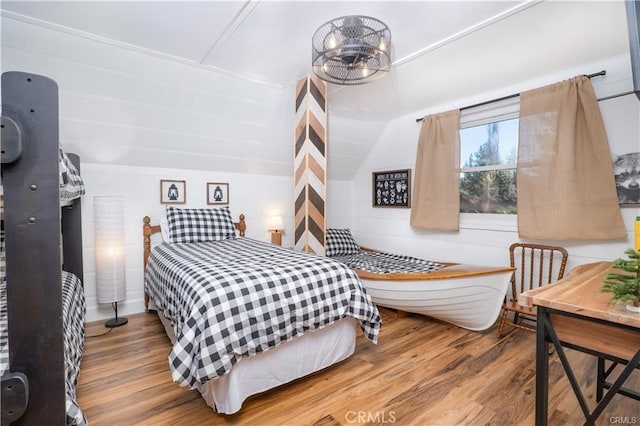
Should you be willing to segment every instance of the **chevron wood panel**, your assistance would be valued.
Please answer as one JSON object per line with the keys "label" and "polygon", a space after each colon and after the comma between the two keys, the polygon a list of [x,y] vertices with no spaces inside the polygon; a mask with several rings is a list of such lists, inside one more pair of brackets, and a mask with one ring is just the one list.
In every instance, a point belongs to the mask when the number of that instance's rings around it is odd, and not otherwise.
{"label": "chevron wood panel", "polygon": [[326,184],[327,106],[326,102],[327,88],[326,83],[314,77],[307,76],[296,83],[295,104],[296,124],[294,136],[294,247],[299,250],[320,254],[325,254],[326,208]]}

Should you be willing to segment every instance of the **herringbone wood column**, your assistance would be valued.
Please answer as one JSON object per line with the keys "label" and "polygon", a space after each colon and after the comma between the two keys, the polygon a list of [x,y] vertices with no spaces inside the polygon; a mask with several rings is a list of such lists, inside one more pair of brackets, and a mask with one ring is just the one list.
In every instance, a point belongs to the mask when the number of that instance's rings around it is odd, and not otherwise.
{"label": "herringbone wood column", "polygon": [[295,228],[294,239],[294,247],[299,250],[320,254],[324,254],[325,234],[326,171],[327,113],[327,105],[326,101],[327,87],[325,82],[314,77],[308,76],[299,81],[296,85],[295,94],[296,123],[294,143],[294,224]]}

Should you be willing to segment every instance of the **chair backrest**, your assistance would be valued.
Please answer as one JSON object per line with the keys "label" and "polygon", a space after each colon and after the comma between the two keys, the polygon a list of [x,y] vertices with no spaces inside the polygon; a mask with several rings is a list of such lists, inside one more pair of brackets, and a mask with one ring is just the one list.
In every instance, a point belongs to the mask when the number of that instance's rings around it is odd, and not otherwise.
{"label": "chair backrest", "polygon": [[524,243],[514,243],[509,247],[510,255],[510,266],[516,268],[512,278],[512,296],[517,299],[517,296],[522,292],[554,282],[563,278],[568,257],[568,251],[562,247]]}

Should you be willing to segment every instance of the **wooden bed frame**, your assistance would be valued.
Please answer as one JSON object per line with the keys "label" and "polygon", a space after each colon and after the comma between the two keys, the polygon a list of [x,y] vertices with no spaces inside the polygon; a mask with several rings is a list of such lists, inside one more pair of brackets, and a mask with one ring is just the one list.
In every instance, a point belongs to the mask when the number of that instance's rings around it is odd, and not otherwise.
{"label": "wooden bed frame", "polygon": [[[355,318],[344,318],[313,333],[308,333],[285,342],[270,350],[261,352],[236,364],[228,374],[197,386],[198,391],[202,396],[206,404],[216,412],[223,415],[233,415],[238,412],[247,398],[302,378],[343,361],[354,354],[355,349],[357,326]],[[146,268],[151,249],[151,235],[162,231],[160,225],[150,225],[150,219],[147,215],[143,218],[144,254],[144,264]],[[174,330],[168,319],[158,310],[158,317],[171,341],[175,342]],[[241,213],[239,222],[233,224],[241,237],[245,236],[246,227],[245,215]],[[145,307],[148,312],[149,297],[145,290]],[[283,365],[290,365],[286,372],[280,371]]]}
{"label": "wooden bed frame", "polygon": [[[151,250],[151,236],[162,231],[160,225],[151,225],[151,220],[149,216],[145,216],[143,219],[143,268],[146,269]],[[246,228],[245,215],[240,213],[239,222],[234,222],[234,227],[238,230],[241,237],[245,237]],[[148,312],[149,296],[145,289],[144,295],[145,311]]]}
{"label": "wooden bed frame", "polygon": [[[4,200],[4,218],[7,284],[7,298],[10,371],[2,377],[2,423],[27,424],[66,424],[64,347],[62,318],[61,245],[63,249],[64,269],[83,280],[81,213],[81,199],[74,200],[70,206],[61,209],[59,195],[59,144],[58,87],[54,81],[42,76],[19,72],[2,73],[2,165]],[[71,153],[70,158],[79,171],[79,157]]]}

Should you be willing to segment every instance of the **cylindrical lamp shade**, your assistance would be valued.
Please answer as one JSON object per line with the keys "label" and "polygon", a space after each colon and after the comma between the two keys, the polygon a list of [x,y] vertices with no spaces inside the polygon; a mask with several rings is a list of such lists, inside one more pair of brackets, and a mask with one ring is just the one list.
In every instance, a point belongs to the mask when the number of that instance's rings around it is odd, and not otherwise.
{"label": "cylindrical lamp shade", "polygon": [[97,303],[110,303],[124,300],[126,292],[125,271],[125,262],[123,198],[114,196],[100,196],[94,198],[94,214],[96,269]]}

